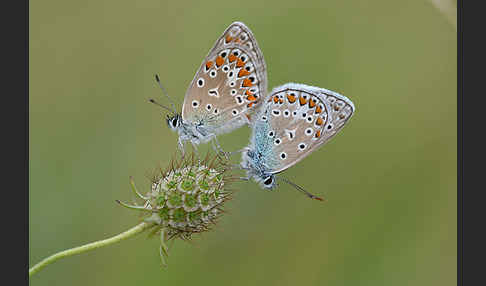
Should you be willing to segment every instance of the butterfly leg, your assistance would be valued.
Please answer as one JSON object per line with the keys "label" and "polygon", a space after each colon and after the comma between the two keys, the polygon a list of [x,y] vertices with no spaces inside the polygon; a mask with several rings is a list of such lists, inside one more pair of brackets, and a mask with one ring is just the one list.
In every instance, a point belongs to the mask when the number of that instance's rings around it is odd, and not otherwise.
{"label": "butterfly leg", "polygon": [[185,156],[184,144],[181,138],[179,136],[178,142],[179,150],[181,151],[182,157],[183,159]]}
{"label": "butterfly leg", "polygon": [[245,113],[245,115],[241,115],[241,117],[246,124],[250,125],[250,120],[246,115]]}
{"label": "butterfly leg", "polygon": [[232,163],[231,168],[235,169],[246,170],[250,170],[247,168],[243,167],[239,164],[233,164]]}
{"label": "butterfly leg", "polygon": [[198,154],[197,145],[196,143],[191,141],[191,142],[193,149],[193,153],[197,156],[195,157],[199,157]]}
{"label": "butterfly leg", "polygon": [[216,135],[213,135],[212,139],[213,149],[218,153],[222,153],[228,161],[229,157],[228,154],[222,149],[220,145]]}
{"label": "butterfly leg", "polygon": [[229,155],[227,156],[233,156],[234,154],[243,152],[247,150],[249,148],[244,148],[242,149],[230,152],[225,152]]}

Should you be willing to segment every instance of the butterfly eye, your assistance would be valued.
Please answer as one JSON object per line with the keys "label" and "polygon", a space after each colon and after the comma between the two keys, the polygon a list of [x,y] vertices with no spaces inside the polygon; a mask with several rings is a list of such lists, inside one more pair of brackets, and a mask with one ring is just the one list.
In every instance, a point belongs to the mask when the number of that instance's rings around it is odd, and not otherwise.
{"label": "butterfly eye", "polygon": [[281,152],[283,153],[280,153],[280,158],[283,160],[287,158],[287,154],[285,152]]}
{"label": "butterfly eye", "polygon": [[199,106],[199,102],[197,100],[194,100],[193,102],[192,100],[192,104],[193,108],[197,108]]}
{"label": "butterfly eye", "polygon": [[274,134],[275,134],[274,131],[269,131],[268,133],[268,137],[273,138]]}
{"label": "butterfly eye", "polygon": [[171,118],[172,117],[169,117],[167,119],[167,123],[170,128],[174,130],[175,129],[177,128],[179,124],[179,120],[177,115]]}
{"label": "butterfly eye", "polygon": [[239,115],[238,114],[238,110],[237,109],[233,109],[232,112],[233,116]]}
{"label": "butterfly eye", "polygon": [[264,186],[266,187],[270,187],[272,186],[274,181],[273,176],[268,176],[270,177],[266,177],[263,182]]}
{"label": "butterfly eye", "polygon": [[211,104],[207,104],[206,108],[208,111],[211,110],[212,106]]}
{"label": "butterfly eye", "polygon": [[274,140],[274,144],[278,146],[279,144],[280,146],[281,141],[281,140],[282,139],[278,138]]}
{"label": "butterfly eye", "polygon": [[237,92],[236,89],[232,89],[230,93],[231,93],[232,96],[236,95]]}
{"label": "butterfly eye", "polygon": [[217,72],[214,70],[212,70],[209,74],[211,78],[215,78],[217,76]]}
{"label": "butterfly eye", "polygon": [[285,110],[283,113],[284,117],[289,117],[290,115],[290,111],[289,110]]}
{"label": "butterfly eye", "polygon": [[230,68],[229,67],[228,65],[224,65],[222,68],[223,72],[228,72]]}
{"label": "butterfly eye", "polygon": [[313,129],[309,127],[309,129],[308,127],[305,131],[305,133],[307,136],[311,136],[313,132]]}
{"label": "butterfly eye", "polygon": [[313,119],[313,117],[312,116],[308,116],[306,120],[307,120],[308,123],[312,123]]}

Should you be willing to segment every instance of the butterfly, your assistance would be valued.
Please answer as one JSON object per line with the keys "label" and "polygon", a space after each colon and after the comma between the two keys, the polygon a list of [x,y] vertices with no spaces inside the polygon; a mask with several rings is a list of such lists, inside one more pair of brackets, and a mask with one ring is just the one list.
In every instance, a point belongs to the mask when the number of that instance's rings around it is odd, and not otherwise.
{"label": "butterfly", "polygon": [[[217,40],[214,46],[204,60],[195,75],[186,92],[182,108],[182,112],[178,113],[172,103],[173,111],[151,99],[150,101],[159,105],[173,113],[167,116],[166,121],[170,129],[177,132],[179,147],[184,155],[184,143],[188,141],[194,146],[212,141],[221,152],[216,136],[220,134],[229,132],[249,123],[251,118],[262,103],[261,98],[267,93],[267,82],[266,67],[263,55],[250,29],[241,22],[233,22]],[[157,81],[162,89],[159,78],[155,76]]]}
{"label": "butterfly", "polygon": [[311,198],[319,200],[323,199],[309,193],[299,186],[277,175],[281,172],[296,164],[326,143],[339,132],[352,116],[355,110],[354,104],[346,97],[338,93],[323,88],[293,83],[287,83],[273,89],[266,98],[259,112],[251,123],[252,132],[249,146],[242,150],[242,160],[240,165],[247,173],[247,180],[252,179],[259,183],[264,189],[273,189],[277,184],[275,180],[279,179],[290,184]]}

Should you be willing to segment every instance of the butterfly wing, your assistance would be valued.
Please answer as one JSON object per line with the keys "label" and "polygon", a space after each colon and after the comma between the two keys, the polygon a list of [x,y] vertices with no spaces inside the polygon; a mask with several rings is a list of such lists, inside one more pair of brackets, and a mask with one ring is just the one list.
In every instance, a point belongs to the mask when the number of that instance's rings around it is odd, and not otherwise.
{"label": "butterfly wing", "polygon": [[186,93],[182,110],[182,119],[187,122],[198,122],[216,134],[230,131],[239,127],[248,121],[244,116],[251,117],[261,104],[262,100],[267,91],[267,79],[265,62],[263,56],[251,31],[242,22],[234,22],[223,33],[202,63],[190,85]]}
{"label": "butterfly wing", "polygon": [[335,92],[325,89],[301,84],[289,83],[275,88],[268,96],[260,112],[253,123],[252,146],[264,156],[263,160],[270,173],[278,173],[292,166],[307,156],[320,146],[327,142],[338,133],[353,114],[355,109],[353,103],[347,98]]}

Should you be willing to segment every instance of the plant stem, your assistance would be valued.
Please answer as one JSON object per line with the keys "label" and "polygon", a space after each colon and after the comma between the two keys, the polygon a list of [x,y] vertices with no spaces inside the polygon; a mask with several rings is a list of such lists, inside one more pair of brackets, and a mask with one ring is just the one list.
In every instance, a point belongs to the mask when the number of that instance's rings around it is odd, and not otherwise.
{"label": "plant stem", "polygon": [[81,246],[62,251],[48,257],[44,259],[29,269],[29,277],[43,268],[59,259],[88,251],[94,249],[113,244],[138,234],[154,225],[152,223],[143,222],[128,230],[113,237],[106,239],[94,242]]}

